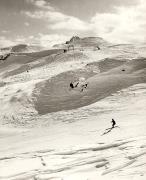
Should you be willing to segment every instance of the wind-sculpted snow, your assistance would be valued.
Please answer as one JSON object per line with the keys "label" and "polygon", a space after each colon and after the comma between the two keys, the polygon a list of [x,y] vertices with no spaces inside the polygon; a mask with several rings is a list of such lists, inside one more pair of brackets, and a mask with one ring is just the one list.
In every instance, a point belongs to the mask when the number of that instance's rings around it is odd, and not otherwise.
{"label": "wind-sculpted snow", "polygon": [[[92,70],[87,68],[75,71],[71,71],[60,74],[46,81],[37,84],[34,92],[35,102],[35,107],[39,114],[44,114],[58,111],[63,110],[67,110],[77,108],[91,104],[116,92],[122,89],[130,86],[136,84],[146,82],[146,59],[137,59],[130,61],[109,70],[103,73],[96,73]],[[85,77],[88,84],[87,88],[82,92],[80,86],[74,89],[70,89],[69,84],[73,81],[77,81],[81,77]],[[97,66],[97,69],[101,70]],[[35,91],[38,93],[35,95]]]}
{"label": "wind-sculpted snow", "polygon": [[[104,145],[101,149],[100,145],[91,147],[72,150],[68,153],[65,149],[64,152],[57,153],[54,151],[47,150],[43,151],[36,151],[28,153],[23,153],[17,154],[13,157],[0,158],[0,163],[2,163],[0,166],[2,171],[1,172],[0,179],[10,180],[8,179],[14,180],[21,179],[25,180],[32,179],[55,179],[55,177],[66,179],[68,174],[81,174],[78,172],[88,169],[92,168],[94,173],[96,173],[96,176],[99,176],[98,171],[101,173],[101,179],[105,179],[102,176],[112,173],[119,173],[119,169],[120,170],[124,171],[125,168],[133,169],[139,162],[139,157],[144,156],[146,152],[136,155],[131,159],[127,157],[133,147],[133,145],[137,143],[132,140],[128,140],[130,141],[125,141]],[[131,147],[128,151],[124,153],[120,150],[117,149],[121,148],[121,150],[123,145],[129,146]],[[13,164],[13,169],[8,168],[9,164]],[[111,156],[111,152],[115,152],[117,153]],[[118,161],[116,165],[114,165],[114,161]],[[138,147],[139,151],[141,151],[139,145]],[[17,169],[19,165],[19,174]],[[77,176],[77,179],[80,179],[80,176]],[[92,175],[92,171],[89,175],[90,176]],[[99,149],[100,153],[96,150]],[[7,172],[5,168],[5,167],[7,167]]]}

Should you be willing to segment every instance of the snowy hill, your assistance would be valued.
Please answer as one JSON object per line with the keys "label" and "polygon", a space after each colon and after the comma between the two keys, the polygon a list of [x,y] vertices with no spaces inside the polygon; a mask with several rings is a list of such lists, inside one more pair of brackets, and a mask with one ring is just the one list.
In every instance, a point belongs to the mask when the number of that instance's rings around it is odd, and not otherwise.
{"label": "snowy hill", "polygon": [[73,36],[69,41],[65,41],[67,42],[63,44],[57,44],[52,47],[57,48],[66,48],[72,45],[75,47],[73,48],[78,48],[82,50],[84,49],[82,48],[89,48],[87,49],[91,48],[96,50],[96,47],[98,50],[98,47],[103,48],[103,47],[107,47],[108,45],[112,45],[103,39],[104,38],[98,37],[89,37],[81,38],[77,36]]}
{"label": "snowy hill", "polygon": [[4,48],[1,48],[0,50],[0,54],[13,53],[24,53],[31,52],[29,53],[34,52],[35,52],[43,50],[43,48],[39,46],[29,45],[23,44],[19,44],[17,45]]}
{"label": "snowy hill", "polygon": [[[95,38],[89,37],[85,38],[73,37],[67,44],[73,44],[77,48],[64,51],[64,46],[57,48],[34,52],[24,52],[25,47],[20,46],[15,49],[15,53],[10,54],[5,60],[0,61],[0,122],[1,126],[0,131],[0,179],[5,180],[35,180],[33,179],[42,180],[50,179],[61,180],[93,180],[97,179],[104,180],[144,180],[146,176],[145,168],[146,142],[146,135],[145,131],[146,125],[146,100],[146,47],[144,44],[138,45],[125,44],[115,45],[110,45],[100,38]],[[111,125],[111,118],[114,118],[117,124],[109,133],[104,134]],[[88,87],[82,90],[82,85],[80,79],[85,79]],[[79,85],[73,89],[70,88],[70,82],[79,82]],[[96,49],[97,45],[105,48]]]}

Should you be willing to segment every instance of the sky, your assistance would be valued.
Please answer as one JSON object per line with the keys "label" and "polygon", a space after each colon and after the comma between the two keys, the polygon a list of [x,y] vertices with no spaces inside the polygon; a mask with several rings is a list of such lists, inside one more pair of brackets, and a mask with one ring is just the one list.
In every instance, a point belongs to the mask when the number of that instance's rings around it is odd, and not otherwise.
{"label": "sky", "polygon": [[141,43],[146,42],[146,0],[78,0],[0,0],[0,47],[5,47],[17,44],[30,44],[37,45],[45,47],[50,47],[54,44],[63,42],[69,40],[73,36],[85,37],[86,36],[96,36],[104,38],[104,39],[113,43]]}

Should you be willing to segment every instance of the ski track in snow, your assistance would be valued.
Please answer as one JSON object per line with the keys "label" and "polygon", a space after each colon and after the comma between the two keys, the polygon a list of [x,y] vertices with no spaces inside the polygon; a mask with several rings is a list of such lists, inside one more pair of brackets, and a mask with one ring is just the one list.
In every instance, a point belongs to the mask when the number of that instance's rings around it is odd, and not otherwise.
{"label": "ski track in snow", "polygon": [[[101,176],[104,176],[108,174],[114,174],[118,173],[122,175],[125,168],[126,168],[126,171],[130,171],[132,176],[133,169],[137,166],[146,166],[146,164],[139,164],[139,160],[142,156],[143,159],[146,158],[146,151],[140,146],[135,147],[136,144],[135,140],[131,139],[132,140],[119,142],[107,145],[100,145],[92,147],[84,148],[68,151],[64,150],[63,152],[55,152],[55,150],[45,150],[45,152],[37,151],[28,153],[24,153],[18,154],[13,157],[5,157],[0,159],[1,179],[12,179],[10,180],[17,179],[45,179],[45,177],[52,179],[57,176],[61,178],[70,173],[76,173],[81,170],[86,171],[92,167],[95,172],[101,173]],[[131,150],[137,149],[141,153],[134,153],[134,155],[131,155]],[[141,137],[141,139],[137,139],[136,141],[140,140],[146,141],[146,137]],[[143,169],[139,173],[140,175],[144,174]],[[123,145],[125,150],[123,152]],[[17,169],[19,166],[19,172]]]}

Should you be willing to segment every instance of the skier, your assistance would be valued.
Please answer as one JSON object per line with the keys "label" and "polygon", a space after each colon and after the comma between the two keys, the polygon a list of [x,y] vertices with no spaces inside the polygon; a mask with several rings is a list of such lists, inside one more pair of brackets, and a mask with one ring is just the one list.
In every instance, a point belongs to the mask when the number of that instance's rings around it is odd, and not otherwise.
{"label": "skier", "polygon": [[82,87],[81,91],[82,91],[86,88],[87,88],[88,83],[86,83],[82,85]]}
{"label": "skier", "polygon": [[114,128],[116,124],[115,120],[113,118],[111,122],[112,124],[112,128]]}
{"label": "skier", "polygon": [[84,77],[80,77],[79,79],[79,83],[81,88],[81,92],[86,88],[87,88],[88,83],[87,83],[85,78]]}
{"label": "skier", "polygon": [[74,86],[72,82],[71,81],[70,86],[73,90]]}

